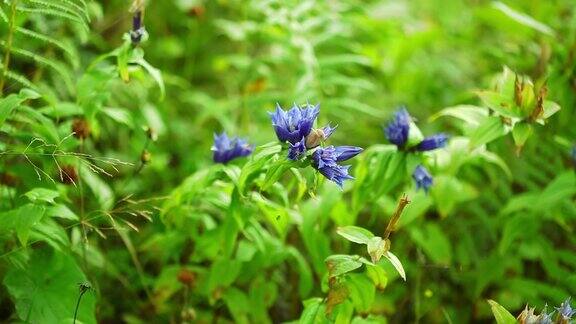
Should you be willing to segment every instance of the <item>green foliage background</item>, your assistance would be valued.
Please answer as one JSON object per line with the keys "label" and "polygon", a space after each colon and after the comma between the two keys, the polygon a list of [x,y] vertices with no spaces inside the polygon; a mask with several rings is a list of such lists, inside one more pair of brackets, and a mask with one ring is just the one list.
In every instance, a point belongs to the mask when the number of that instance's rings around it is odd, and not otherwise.
{"label": "green foliage background", "polygon": [[[528,1],[438,0],[325,1],[221,0],[146,1],[144,10],[145,42],[134,48],[126,35],[132,27],[132,12],[128,1],[53,0],[3,0],[0,4],[0,47],[3,62],[0,107],[0,248],[0,319],[7,322],[72,323],[81,282],[93,287],[80,298],[77,322],[176,323],[262,323],[299,321],[303,323],[442,323],[493,322],[488,298],[496,301],[516,315],[527,304],[539,307],[557,304],[576,293],[576,192],[575,157],[571,156],[576,137],[576,7],[573,0]],[[329,144],[361,146],[366,150],[351,162],[353,179],[342,190],[310,169],[284,163],[285,150],[277,142],[268,114],[278,102],[284,107],[308,102],[322,104],[318,125],[338,124]],[[516,74],[532,79],[536,88],[548,87],[547,101],[558,103],[562,110],[538,123],[515,122],[495,97],[497,80],[513,81]],[[442,131],[451,135],[449,147],[417,157],[394,151],[381,131],[399,105],[406,105],[425,135]],[[387,258],[373,263],[364,246],[351,243],[337,233],[338,228],[355,225],[381,236],[403,193],[412,201],[403,212],[390,246],[407,273],[404,282]],[[244,137],[257,146],[254,154],[225,166],[212,162],[213,133],[223,131]],[[419,158],[430,166],[436,182],[429,195],[416,190],[410,175]],[[525,127],[531,135],[523,145],[517,145]],[[84,130],[90,133],[85,139],[71,134]]]}

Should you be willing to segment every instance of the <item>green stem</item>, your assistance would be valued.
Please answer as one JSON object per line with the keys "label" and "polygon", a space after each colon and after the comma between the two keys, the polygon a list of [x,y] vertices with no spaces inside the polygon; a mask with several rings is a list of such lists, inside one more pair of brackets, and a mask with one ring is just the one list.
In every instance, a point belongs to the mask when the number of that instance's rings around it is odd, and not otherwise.
{"label": "green stem", "polygon": [[77,315],[79,307],[81,300],[82,297],[87,290],[82,290],[80,293],[79,298],[78,296],[77,303],[75,309],[73,320],[73,324],[76,324]]}
{"label": "green stem", "polygon": [[17,0],[13,0],[11,6],[11,14],[9,23],[8,38],[6,44],[6,51],[4,56],[4,60],[2,72],[0,79],[0,94],[2,96],[5,82],[5,77],[9,69],[11,49],[13,40],[14,28],[16,12],[16,6]]}

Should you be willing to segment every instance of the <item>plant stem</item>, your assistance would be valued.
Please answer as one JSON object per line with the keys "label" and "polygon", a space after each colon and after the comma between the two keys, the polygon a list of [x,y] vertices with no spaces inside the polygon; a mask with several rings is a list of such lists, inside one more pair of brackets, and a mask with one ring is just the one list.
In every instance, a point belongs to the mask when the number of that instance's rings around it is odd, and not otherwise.
{"label": "plant stem", "polygon": [[9,24],[8,37],[6,44],[6,51],[4,56],[4,60],[1,77],[0,78],[0,94],[2,96],[5,82],[5,77],[9,69],[11,49],[13,40],[14,28],[15,19],[16,13],[16,8],[17,0],[13,0],[11,4],[11,12]]}
{"label": "plant stem", "polygon": [[73,322],[73,324],[76,324],[77,315],[79,307],[81,300],[81,299],[83,295],[87,290],[82,290],[78,298],[74,313]]}
{"label": "plant stem", "polygon": [[391,233],[396,230],[395,229],[397,223],[406,205],[410,203],[410,201],[405,194],[400,199],[396,208],[396,209],[387,226],[384,233],[384,240],[389,239]]}

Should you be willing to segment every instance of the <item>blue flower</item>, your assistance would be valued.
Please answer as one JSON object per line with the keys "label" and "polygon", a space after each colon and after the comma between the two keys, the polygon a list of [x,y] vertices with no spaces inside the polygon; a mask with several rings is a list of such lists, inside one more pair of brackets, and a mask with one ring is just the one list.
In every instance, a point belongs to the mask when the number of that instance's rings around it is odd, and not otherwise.
{"label": "blue flower", "polygon": [[576,310],[571,307],[570,302],[571,297],[569,297],[562,303],[561,303],[560,307],[557,307],[556,309],[564,320],[570,320],[575,313],[576,315]]}
{"label": "blue flower", "polygon": [[394,144],[399,148],[403,148],[407,142],[408,138],[409,131],[411,118],[408,112],[404,107],[395,112],[394,118],[384,129],[386,137],[390,142]]}
{"label": "blue flower", "polygon": [[243,157],[251,154],[253,150],[253,146],[249,145],[245,140],[235,137],[230,139],[224,131],[219,135],[214,133],[214,144],[212,147],[213,154],[213,158],[214,162],[219,163],[223,163],[225,164],[231,160],[239,157]]}
{"label": "blue flower", "polygon": [[575,144],[572,148],[571,153],[571,157],[574,164],[576,165],[576,146]]}
{"label": "blue flower", "polygon": [[334,148],[334,153],[336,161],[337,162],[345,161],[357,155],[363,151],[363,149],[359,147],[351,146],[339,146]]}
{"label": "blue flower", "polygon": [[553,324],[552,318],[552,314],[554,313],[547,313],[546,309],[544,309],[544,310],[539,316],[539,321],[536,323],[541,324]]}
{"label": "blue flower", "polygon": [[130,36],[132,44],[136,45],[141,42],[143,36],[145,32],[145,30],[143,26],[142,25],[142,10],[138,10],[134,13],[133,17],[133,21],[132,19],[133,25],[132,29],[130,32]]}
{"label": "blue flower", "polygon": [[310,134],[313,125],[319,113],[319,105],[314,106],[307,104],[306,108],[301,108],[295,105],[288,111],[284,111],[278,103],[275,113],[269,113],[278,139],[282,142],[288,141],[290,143],[295,144]]}
{"label": "blue flower", "polygon": [[416,183],[417,190],[421,188],[423,188],[427,194],[430,188],[433,184],[433,178],[425,167],[421,165],[418,165],[414,171],[412,176]]}
{"label": "blue flower", "polygon": [[312,158],[312,166],[328,179],[334,182],[342,188],[344,180],[353,179],[353,177],[349,175],[349,170],[350,166],[342,166],[337,164],[337,160],[340,155],[342,155],[342,152],[339,153],[333,146],[329,146],[325,148],[319,148],[313,153]]}
{"label": "blue flower", "polygon": [[448,140],[448,136],[444,133],[440,133],[435,135],[424,138],[416,147],[416,150],[421,151],[429,151],[444,147],[446,146]]}
{"label": "blue flower", "polygon": [[288,158],[292,160],[297,160],[306,153],[306,151],[305,138],[303,137],[300,141],[295,144],[289,143],[290,147],[288,151]]}

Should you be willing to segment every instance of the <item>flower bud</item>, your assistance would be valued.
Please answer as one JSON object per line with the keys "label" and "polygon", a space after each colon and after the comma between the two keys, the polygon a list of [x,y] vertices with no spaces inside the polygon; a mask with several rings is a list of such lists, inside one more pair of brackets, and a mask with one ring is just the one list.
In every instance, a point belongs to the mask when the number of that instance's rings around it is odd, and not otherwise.
{"label": "flower bud", "polygon": [[306,148],[310,149],[318,146],[322,143],[321,142],[325,140],[325,134],[323,130],[324,129],[313,129],[310,133],[306,138],[306,143],[305,141]]}
{"label": "flower bud", "polygon": [[18,178],[14,175],[10,173],[5,173],[7,172],[0,174],[0,184],[1,184],[8,187],[16,187],[16,186],[18,182]]}
{"label": "flower bud", "polygon": [[179,282],[185,285],[190,287],[194,285],[196,278],[196,274],[193,272],[185,268],[184,268],[180,270],[180,271],[177,278]]}
{"label": "flower bud", "polygon": [[79,139],[85,139],[89,137],[91,133],[91,129],[89,124],[88,123],[85,119],[82,119],[78,118],[80,119],[75,119],[72,124],[72,132],[74,132],[74,137],[78,138]]}
{"label": "flower bud", "polygon": [[144,150],[141,155],[141,160],[142,164],[146,164],[150,162],[151,160],[151,153],[149,151],[145,150]]}

